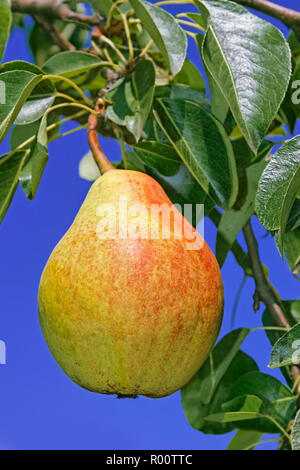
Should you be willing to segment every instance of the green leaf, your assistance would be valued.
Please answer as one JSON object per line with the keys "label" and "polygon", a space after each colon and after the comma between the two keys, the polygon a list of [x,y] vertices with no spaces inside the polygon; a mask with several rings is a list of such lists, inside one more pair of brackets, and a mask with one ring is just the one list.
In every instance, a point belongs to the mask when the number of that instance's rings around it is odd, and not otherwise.
{"label": "green leaf", "polygon": [[[22,107],[18,115],[15,120],[15,124],[26,124],[38,120],[52,105],[55,99],[56,90],[53,84],[50,80],[42,80],[35,88],[26,102]],[[40,68],[33,64],[19,60],[4,63],[0,68],[0,74],[3,73],[13,71],[25,71],[30,72],[36,75],[43,75],[44,73]]]}
{"label": "green leaf", "polygon": [[281,136],[285,137],[287,136],[287,132],[286,131],[283,127],[279,125],[269,132],[268,131],[268,136],[272,137],[275,136]]}
{"label": "green leaf", "polygon": [[155,83],[155,70],[152,62],[148,60],[142,60],[137,64],[131,77],[132,81],[132,90],[134,98],[134,104],[133,108],[134,112],[134,116],[128,115],[125,118],[127,129],[135,136],[137,141],[141,138],[142,132],[152,107]]}
{"label": "green leaf", "polygon": [[251,165],[267,157],[274,144],[275,143],[266,139],[262,142],[261,146],[259,147],[257,155],[255,155],[249,146],[244,138],[239,138],[232,141],[234,151],[238,169],[239,174],[240,178],[245,176],[245,169]]}
{"label": "green leaf", "polygon": [[249,395],[255,395],[263,401],[260,413],[266,417],[255,419],[240,421],[236,426],[241,429],[249,429],[269,433],[276,433],[280,432],[278,426],[265,416],[271,416],[279,425],[285,429],[295,413],[297,406],[297,398],[287,387],[274,377],[257,371],[253,371],[245,374],[238,379],[233,386],[228,401],[240,396]]}
{"label": "green leaf", "polygon": [[[146,141],[133,146],[134,151],[126,153],[126,169],[136,169],[147,173],[160,183],[173,204],[179,204],[182,206],[185,204],[204,204],[205,213],[209,213],[213,205],[213,203],[197,182],[189,172],[179,157],[174,150],[172,146],[164,143],[151,141]],[[195,226],[199,221],[193,218],[192,224]]]}
{"label": "green leaf", "polygon": [[20,151],[11,156],[8,154],[2,155],[0,158],[0,223],[1,223],[10,204],[17,187],[19,175],[27,157],[27,151]]}
{"label": "green leaf", "polygon": [[181,164],[181,159],[171,145],[161,143],[154,141],[145,141],[133,146],[133,148],[138,156],[143,162],[146,165],[155,169],[165,176],[172,176],[177,173]]}
{"label": "green leaf", "polygon": [[[23,125],[15,125],[12,129],[10,135],[10,150],[14,150],[19,146],[32,137],[36,136],[37,133],[40,125],[40,121],[33,121],[35,122],[29,124]],[[25,148],[31,149],[30,144],[31,143],[28,143],[28,144]]]}
{"label": "green leaf", "polygon": [[31,200],[33,199],[36,193],[45,167],[48,160],[47,139],[47,115],[43,115],[45,116],[40,120],[38,129],[36,137],[34,141],[30,146],[31,151],[29,159],[23,168],[20,174],[19,179],[21,186],[27,197]]}
{"label": "green leaf", "polygon": [[292,300],[290,301],[283,301],[284,305],[286,305],[289,310],[290,314],[292,317],[294,321],[294,323],[300,323],[300,300]]}
{"label": "green leaf", "polygon": [[300,79],[300,64],[298,63],[297,63],[294,70],[290,84],[290,86],[288,92],[288,97],[290,101],[290,105],[291,105],[294,111],[296,117],[300,117],[300,95],[299,91]]}
{"label": "green leaf", "polygon": [[[265,158],[274,144],[268,140],[264,140],[258,151],[257,156],[253,153],[244,138],[232,141],[237,167],[239,183],[239,188],[237,200],[233,209],[228,209],[219,217],[217,238],[216,243],[216,254],[219,264],[223,265],[229,251],[234,244],[237,235],[245,223],[254,213],[254,201],[259,177],[263,169],[266,165]],[[249,268],[245,271],[249,275]]]}
{"label": "green leaf", "polygon": [[118,82],[105,96],[106,100],[114,102],[112,106],[108,107],[107,112],[108,118],[120,125],[125,125],[130,132],[134,135],[137,141],[141,138],[142,132],[151,109],[153,100],[155,81],[155,70],[151,61],[147,60],[140,60],[137,64],[133,73],[128,77]]}
{"label": "green leaf", "polygon": [[0,65],[0,73],[9,72],[9,71],[22,70],[27,71],[37,75],[44,74],[44,72],[39,67],[32,63],[20,60],[13,60],[15,61],[10,61]]}
{"label": "green leaf", "polygon": [[[168,196],[174,204],[179,204],[182,206],[185,204],[204,204],[204,211],[205,215],[209,214],[214,204],[213,202],[190,173],[184,164],[181,162],[178,168],[178,172],[174,171],[173,175],[169,176],[164,175],[152,167],[146,167],[147,173],[159,182]],[[192,225],[196,226],[199,221],[198,219],[194,219],[194,213],[193,216],[193,221],[191,221]]]}
{"label": "green leaf", "polygon": [[176,99],[161,99],[156,102],[155,112],[155,116],[160,126],[179,155],[193,176],[212,199],[218,204],[223,207],[229,207],[234,203],[237,193],[237,176],[235,162],[232,147],[223,127],[211,114],[206,112],[203,108],[195,103],[188,101]]}
{"label": "green leaf", "polygon": [[0,127],[0,142],[3,140],[9,129],[17,117],[22,107],[33,90],[42,79],[42,75],[35,75],[30,72],[24,71],[11,71],[1,74],[1,79],[4,84],[5,82],[6,98],[6,103],[0,106],[0,120],[2,121]]}
{"label": "green leaf", "polygon": [[213,350],[210,356],[201,368],[181,391],[183,410],[191,426],[203,432],[216,434],[228,432],[234,428],[230,425],[210,423],[204,420],[206,416],[217,413],[222,411],[222,404],[227,401],[234,383],[243,374],[250,371],[257,370],[257,366],[251,358],[239,349],[245,338],[249,334],[249,329],[239,329],[231,332],[219,341]]}
{"label": "green leaf", "polygon": [[182,99],[195,102],[203,107],[207,112],[211,111],[210,103],[203,93],[189,86],[182,84],[171,84],[169,88],[170,88],[170,93],[168,98],[175,99]]}
{"label": "green leaf", "polygon": [[55,54],[60,50],[58,46],[54,44],[49,36],[36,22],[33,27],[29,33],[29,43],[34,60],[37,65],[40,66],[45,63],[47,59]]}
{"label": "green leaf", "polygon": [[29,100],[24,104],[15,120],[15,124],[19,125],[28,124],[38,120],[44,115],[47,110],[51,107],[55,99],[55,95],[50,96],[42,98],[35,98],[35,96],[31,95]]}
{"label": "green leaf", "polygon": [[220,122],[224,124],[229,110],[229,106],[220,88],[206,67],[206,72],[208,80],[210,92],[211,102],[211,110],[214,115]]}
{"label": "green leaf", "polygon": [[206,67],[206,72],[208,80],[210,92],[211,102],[211,109],[213,114],[223,125],[225,121],[228,114],[229,108],[227,101],[226,101],[222,92],[216,81],[215,81],[210,73]]}
{"label": "green leaf", "polygon": [[0,0],[0,61],[2,60],[9,35],[12,19],[10,4],[11,4],[10,0]]}
{"label": "green leaf", "polygon": [[11,30],[16,27],[19,27],[24,28],[24,14],[20,13],[16,13],[14,12],[13,11],[12,16]]}
{"label": "green leaf", "polygon": [[221,267],[224,263],[226,258],[239,232],[241,231],[245,224],[254,213],[255,205],[255,197],[259,178],[267,163],[264,159],[250,166],[246,170],[245,179],[242,183],[246,189],[246,193],[243,198],[243,202],[241,206],[236,209],[226,209],[223,213],[218,228],[216,243],[216,257]]}
{"label": "green leaf", "polygon": [[91,152],[90,150],[89,152],[84,155],[80,161],[79,166],[79,176],[84,179],[90,181],[95,181],[101,174],[99,169]]}
{"label": "green leaf", "polygon": [[237,411],[227,411],[207,416],[204,420],[221,422],[226,423],[231,422],[242,421],[252,419],[259,417],[262,404],[262,400],[257,397],[253,395],[248,395],[244,397],[239,397],[229,402],[223,403],[223,409],[228,410],[232,409]]}
{"label": "green leaf", "polygon": [[255,153],[260,145],[281,104],[288,86],[291,70],[291,55],[288,45],[280,31],[271,24],[250,13],[241,6],[229,1],[200,1],[196,0],[196,4],[208,19],[206,32],[202,47],[202,55],[207,68],[220,88],[230,107],[236,121],[247,141]]}
{"label": "green leaf", "polygon": [[203,93],[205,93],[205,83],[203,78],[200,72],[196,66],[191,62],[187,59],[185,59],[184,63],[180,71],[174,78],[172,83],[177,83],[187,85],[190,87]]}
{"label": "green leaf", "polygon": [[286,232],[283,237],[283,246],[286,260],[292,273],[296,275],[300,273],[300,226],[294,230],[289,232]]}
{"label": "green leaf", "polygon": [[203,34],[196,34],[196,40],[205,70],[209,86],[210,93],[211,111],[216,118],[222,123],[224,124],[229,110],[229,106],[226,100],[223,95],[222,91],[205,65],[202,55],[202,46],[204,38]]}
{"label": "green leaf", "polygon": [[259,441],[262,435],[262,433],[256,431],[252,431],[238,430],[236,434],[228,445],[227,450],[249,450],[254,448],[255,446]]}
{"label": "green leaf", "polygon": [[[266,329],[265,332],[272,346],[273,346],[284,333],[284,331],[278,330],[270,330]],[[262,318],[262,322],[265,327],[271,327],[278,326],[274,319],[270,314],[267,308],[263,313]],[[285,366],[280,369],[289,387],[293,387],[293,381],[291,376],[290,367]],[[294,320],[290,312],[289,303],[288,301],[284,301],[283,303],[285,315],[290,324],[294,324]]]}
{"label": "green leaf", "polygon": [[292,75],[287,92],[278,112],[277,120],[284,124],[287,126],[291,134],[293,134],[295,129],[296,121],[297,121],[298,107],[293,102],[293,97],[295,92],[297,97],[298,91],[294,92],[292,87],[295,82],[294,81],[293,75]]}
{"label": "green leaf", "polygon": [[300,227],[300,199],[296,199],[294,204],[289,215],[288,222],[287,220],[286,230],[288,231],[292,231],[299,227]]}
{"label": "green leaf", "polygon": [[276,368],[281,367],[287,365],[296,365],[300,363],[300,322],[294,326],[286,333],[278,339],[273,348],[271,354],[271,358],[269,366],[271,368]]}
{"label": "green leaf", "polygon": [[155,89],[154,99],[165,98],[178,99],[182,99],[195,102],[202,106],[207,112],[211,112],[210,101],[206,97],[203,92],[184,84],[178,83],[172,83],[168,85],[156,86]]}
{"label": "green leaf", "polygon": [[292,431],[292,436],[291,434],[292,440],[292,450],[300,450],[300,411],[299,409],[295,418]]}
{"label": "green leaf", "polygon": [[[241,328],[231,332],[222,339],[215,348],[210,359],[209,363],[205,363],[203,367],[204,373],[209,369],[210,373],[207,377],[206,373],[204,379],[202,382],[200,396],[204,403],[208,403],[210,401],[216,387],[220,381],[245,339],[248,335],[250,330],[246,328]],[[230,351],[228,351],[228,346],[230,343]],[[226,350],[226,356],[224,356]]]}
{"label": "green leaf", "polygon": [[135,152],[125,148],[123,158],[125,155],[124,168],[127,170],[139,171],[145,173],[147,172],[146,169],[141,160],[140,160]]}
{"label": "green leaf", "polygon": [[130,3],[134,9],[137,16],[142,22],[143,26],[151,37],[163,56],[169,66],[171,71],[174,76],[180,71],[184,63],[186,57],[187,43],[186,36],[172,15],[158,7],[154,6],[150,3],[143,0],[130,0]]}
{"label": "green leaf", "polygon": [[292,52],[293,58],[297,61],[299,61],[300,49],[300,43],[298,40],[294,31],[290,31],[290,32],[287,39],[288,41],[288,43]]}
{"label": "green leaf", "polygon": [[235,426],[230,423],[218,423],[210,422],[205,420],[206,416],[222,412],[222,404],[227,401],[234,383],[241,375],[252,370],[257,370],[257,366],[252,358],[243,352],[239,350],[233,359],[213,394],[209,403],[203,403],[199,397],[199,392],[201,385],[201,375],[197,381],[197,375],[192,379],[191,383],[182,389],[182,404],[184,412],[191,426],[198,430],[208,434],[220,434],[229,432],[233,430]]}
{"label": "green leaf", "polygon": [[190,12],[186,13],[186,16],[199,25],[203,28],[203,31],[205,31],[206,27],[206,22],[205,17],[201,14],[199,13]]}
{"label": "green leaf", "polygon": [[300,187],[300,136],[297,136],[292,139],[284,143],[280,149],[273,155],[271,160],[265,169],[260,179],[256,199],[256,212],[262,224],[270,231],[280,230],[279,245],[280,252],[282,249],[282,240],[289,215]]}
{"label": "green leaf", "polygon": [[[182,205],[187,204],[204,204],[204,213],[208,215],[214,204],[212,200],[207,195],[189,172],[172,146],[164,143],[153,141],[145,141],[133,146],[134,152],[138,158],[147,167],[143,170],[146,172],[160,183],[173,203]],[[191,224],[196,226],[202,215],[193,210]]]}
{"label": "green leaf", "polygon": [[[107,17],[112,6],[114,2],[111,0],[90,0],[89,4],[90,3],[95,11],[104,15]],[[117,11],[117,6],[116,9]]]}
{"label": "green leaf", "polygon": [[[106,78],[103,77],[100,70],[96,67],[92,68],[91,68],[86,72],[78,76],[76,76],[72,77],[72,81],[78,85],[82,90],[86,90],[99,92],[100,89],[104,88],[107,82]],[[63,85],[67,87],[67,84]]]}
{"label": "green leaf", "polygon": [[[77,50],[83,49],[87,42],[89,38],[89,29],[85,26],[81,24],[77,23],[73,23],[69,22],[70,23],[62,23],[61,30],[64,36],[70,43],[74,45]],[[79,5],[77,9],[78,12],[85,13],[85,8]]]}
{"label": "green leaf", "polygon": [[[10,136],[10,147],[12,151],[29,139],[37,135],[40,125],[40,119],[39,121],[35,121],[29,124],[23,125],[15,125],[12,129]],[[48,126],[58,122],[60,118],[59,114],[55,110],[47,113],[47,124]],[[47,139],[49,143],[56,138],[58,134],[60,126],[58,125],[51,129],[47,133]],[[31,148],[32,140],[25,148]]]}
{"label": "green leaf", "polygon": [[68,77],[71,77],[79,74],[85,72],[90,69],[101,65],[101,62],[98,57],[84,52],[76,51],[65,51],[56,54],[47,61],[42,67],[43,71],[47,74],[60,75]]}
{"label": "green leaf", "polygon": [[[253,276],[252,268],[247,254],[242,248],[239,243],[235,240],[232,246],[232,252],[236,260],[239,265],[243,270],[245,274],[249,276]],[[215,208],[209,213],[209,217],[216,227],[217,229],[220,222],[222,214]]]}

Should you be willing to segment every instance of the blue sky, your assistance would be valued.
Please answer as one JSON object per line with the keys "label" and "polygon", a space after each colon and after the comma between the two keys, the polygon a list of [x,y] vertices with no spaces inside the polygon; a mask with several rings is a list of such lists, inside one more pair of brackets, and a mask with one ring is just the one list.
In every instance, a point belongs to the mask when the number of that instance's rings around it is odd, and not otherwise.
{"label": "blue sky", "polygon": [[[82,389],[70,381],[60,369],[49,352],[40,331],[37,312],[37,292],[41,272],[53,248],[68,228],[81,205],[91,184],[78,177],[78,162],[88,149],[85,130],[50,144],[49,161],[35,199],[30,203],[19,188],[0,230],[0,288],[1,298],[0,339],[5,341],[7,348],[7,365],[0,365],[0,449],[225,449],[233,433],[222,436],[208,436],[200,433],[190,427],[185,418],[180,403],[180,393],[158,400],[143,398],[118,400],[114,397],[94,394]],[[293,299],[299,295],[299,284],[291,275],[286,265],[280,258],[273,241],[255,219],[254,225],[260,245],[262,260],[270,269],[270,278],[284,299]],[[231,314],[235,296],[243,275],[230,254],[222,272],[225,289],[225,307],[224,320],[220,336],[229,331]],[[241,297],[235,326],[255,327],[260,325],[261,310],[254,315],[252,307],[253,282],[248,280]],[[270,347],[263,331],[250,334],[242,348],[254,357],[264,372],[272,373],[266,367],[270,354]],[[32,61],[22,29],[15,29],[7,47],[5,61],[20,59]],[[118,143],[103,139],[103,148],[112,160],[118,160],[120,155]],[[215,231],[210,222],[205,223],[205,237],[210,246],[214,249]],[[189,57],[199,63],[196,47],[190,46]],[[282,5],[298,8],[298,1],[280,1]],[[8,150],[8,145],[6,141],[1,146],[1,154]],[[279,22],[273,22],[284,31]],[[273,448],[269,445],[260,448]]]}

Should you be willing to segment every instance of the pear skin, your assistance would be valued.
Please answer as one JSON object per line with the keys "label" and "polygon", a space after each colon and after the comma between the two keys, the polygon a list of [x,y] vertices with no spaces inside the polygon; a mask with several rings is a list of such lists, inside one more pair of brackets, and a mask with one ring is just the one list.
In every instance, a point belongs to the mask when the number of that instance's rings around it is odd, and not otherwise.
{"label": "pear skin", "polygon": [[[165,228],[162,216],[150,211],[154,204],[170,208],[172,204],[160,185],[151,177],[140,172],[123,170],[110,170],[95,181],[72,225],[53,251],[46,265],[41,278],[38,299],[40,324],[47,344],[55,359],[67,375],[80,386],[94,392],[124,396],[141,395],[154,398],[168,396],[183,387],[191,378],[204,362],[216,341],[221,324],[223,311],[223,285],[218,264],[210,249],[202,238],[177,210],[171,215],[170,236],[166,237]],[[138,213],[139,226],[134,236],[134,224]],[[124,235],[126,219],[130,236]],[[189,249],[192,239],[196,244],[196,249]],[[135,204],[142,206],[137,211]],[[186,228],[183,234],[183,220]],[[106,219],[105,230],[102,222]],[[127,201],[126,208],[123,199]]]}

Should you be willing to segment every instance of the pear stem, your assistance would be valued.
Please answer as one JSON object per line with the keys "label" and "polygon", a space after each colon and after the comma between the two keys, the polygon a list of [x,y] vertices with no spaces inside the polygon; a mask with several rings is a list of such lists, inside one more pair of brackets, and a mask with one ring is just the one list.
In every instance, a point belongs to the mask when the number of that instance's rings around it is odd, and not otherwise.
{"label": "pear stem", "polygon": [[[110,170],[115,169],[111,163],[106,156],[99,143],[97,130],[98,120],[98,116],[94,114],[90,114],[88,121],[88,139],[89,145],[95,161],[100,170],[101,174],[103,174]],[[98,107],[94,109],[98,110]],[[99,115],[100,113],[102,111],[99,111]]]}

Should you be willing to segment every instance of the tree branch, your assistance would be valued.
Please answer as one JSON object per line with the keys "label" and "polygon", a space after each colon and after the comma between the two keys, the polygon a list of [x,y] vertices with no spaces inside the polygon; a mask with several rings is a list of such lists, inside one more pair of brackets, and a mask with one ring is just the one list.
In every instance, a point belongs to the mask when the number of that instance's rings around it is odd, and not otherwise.
{"label": "tree branch", "polygon": [[259,295],[260,300],[264,303],[278,326],[282,326],[288,329],[291,328],[281,308],[278,304],[277,300],[266,278],[260,259],[258,249],[258,245],[251,226],[250,222],[249,220],[245,226],[244,225],[243,232],[248,250],[249,259],[252,266],[256,287],[257,294]]}
{"label": "tree branch", "polygon": [[60,20],[84,24],[88,26],[95,26],[105,21],[100,15],[88,16],[87,15],[72,11],[66,3],[62,0],[12,0],[12,11],[25,14],[36,15],[45,17],[49,20],[59,19]]}
{"label": "tree branch", "polygon": [[296,11],[280,5],[274,3],[267,0],[233,0],[234,2],[239,4],[256,10],[278,19],[284,24],[288,27],[294,30],[298,40],[300,41],[300,12]]}
{"label": "tree branch", "polygon": [[[256,289],[257,296],[265,305],[277,325],[290,329],[291,327],[285,316],[285,315],[265,275],[261,262],[259,254],[257,241],[249,220],[243,229],[244,237],[247,245],[250,262],[252,266]],[[297,393],[300,393],[300,385],[299,381],[300,371],[298,366],[291,366],[291,373],[294,383],[298,382]]]}

